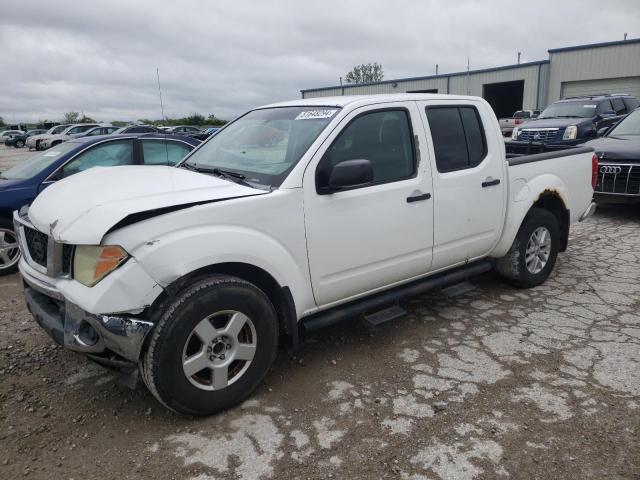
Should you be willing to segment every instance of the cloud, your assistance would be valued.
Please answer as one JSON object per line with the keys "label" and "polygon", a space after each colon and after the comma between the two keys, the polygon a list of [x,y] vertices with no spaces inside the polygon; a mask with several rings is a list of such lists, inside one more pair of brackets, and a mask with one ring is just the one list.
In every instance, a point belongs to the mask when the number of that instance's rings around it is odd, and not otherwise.
{"label": "cloud", "polygon": [[326,0],[321,2],[287,0],[218,2],[183,0],[179,2],[136,1],[80,2],[61,0],[49,3],[23,0],[1,10],[0,19],[0,115],[10,122],[60,118],[63,112],[74,109],[100,120],[160,118],[156,71],[159,67],[166,115],[175,117],[195,112],[229,118],[257,105],[300,97],[300,89],[336,84],[355,64],[375,61],[383,64],[386,79],[433,74],[437,62],[441,72],[464,71],[468,55],[473,69],[515,63],[517,52],[522,51],[524,61],[547,58],[546,49],[578,44],[622,39],[624,31],[631,37],[640,36],[636,19],[640,17],[640,3],[635,0],[603,2],[594,0],[555,2],[540,0],[536,2],[450,0],[392,1],[371,0],[351,1]]}

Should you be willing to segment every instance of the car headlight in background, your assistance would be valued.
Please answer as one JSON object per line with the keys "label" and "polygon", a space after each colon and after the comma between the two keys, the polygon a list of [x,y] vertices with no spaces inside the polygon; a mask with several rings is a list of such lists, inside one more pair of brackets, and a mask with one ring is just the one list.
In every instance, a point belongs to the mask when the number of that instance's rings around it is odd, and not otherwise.
{"label": "car headlight in background", "polygon": [[88,246],[80,245],[75,248],[73,271],[74,279],[86,286],[91,287],[96,284],[126,261],[128,255],[126,251],[118,246]]}
{"label": "car headlight in background", "polygon": [[563,137],[563,140],[572,140],[577,138],[577,130],[578,132],[577,126],[573,125],[566,127]]}
{"label": "car headlight in background", "polygon": [[512,132],[512,137],[511,135],[512,140],[517,140],[518,135],[519,131],[518,127],[515,127]]}

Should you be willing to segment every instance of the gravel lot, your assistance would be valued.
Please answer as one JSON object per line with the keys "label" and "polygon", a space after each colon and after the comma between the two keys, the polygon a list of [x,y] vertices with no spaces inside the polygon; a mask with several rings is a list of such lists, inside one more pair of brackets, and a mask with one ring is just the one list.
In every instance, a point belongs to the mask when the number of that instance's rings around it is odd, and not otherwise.
{"label": "gravel lot", "polygon": [[[544,286],[529,290],[513,290],[490,275],[475,279],[476,290],[451,299],[439,291],[408,301],[409,316],[371,329],[356,319],[308,337],[295,357],[282,352],[265,382],[243,406],[206,419],[185,418],[165,411],[141,385],[134,392],[118,384],[112,374],[55,345],[32,320],[24,306],[19,275],[0,278],[0,478],[80,478],[103,479],[143,478],[172,479],[342,478],[459,479],[640,479],[640,208],[603,208],[594,218],[573,228],[569,250],[560,256],[554,275]],[[0,171],[9,162],[0,158]]]}
{"label": "gravel lot", "polygon": [[3,144],[0,144],[0,172],[4,171],[25,159],[36,153],[35,150],[30,151],[26,148],[19,149],[12,147],[7,147]]}

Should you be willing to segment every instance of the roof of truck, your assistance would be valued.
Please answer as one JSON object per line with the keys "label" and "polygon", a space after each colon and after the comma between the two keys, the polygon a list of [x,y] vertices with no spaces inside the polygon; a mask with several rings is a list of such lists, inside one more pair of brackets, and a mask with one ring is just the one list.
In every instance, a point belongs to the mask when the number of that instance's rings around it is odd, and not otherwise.
{"label": "roof of truck", "polygon": [[264,105],[258,108],[287,107],[296,106],[305,107],[309,106],[340,107],[356,103],[366,104],[405,101],[432,100],[451,100],[480,99],[476,97],[458,95],[432,94],[416,93],[401,93],[397,94],[354,95],[348,96],[321,97],[306,99],[301,99]]}

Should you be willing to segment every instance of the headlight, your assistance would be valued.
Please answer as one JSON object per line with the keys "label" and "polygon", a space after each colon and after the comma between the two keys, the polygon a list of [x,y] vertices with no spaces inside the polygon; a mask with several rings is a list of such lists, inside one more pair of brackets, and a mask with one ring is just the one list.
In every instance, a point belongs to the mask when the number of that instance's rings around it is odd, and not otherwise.
{"label": "headlight", "polygon": [[566,127],[563,137],[563,140],[572,140],[577,138],[577,130],[578,132],[577,126],[573,125]]}
{"label": "headlight", "polygon": [[127,251],[118,246],[81,246],[75,248],[74,264],[73,269],[74,279],[91,288],[111,272],[119,267],[128,257]]}
{"label": "headlight", "polygon": [[517,140],[519,130],[518,127],[515,127],[512,132],[512,137],[511,135],[512,140]]}

